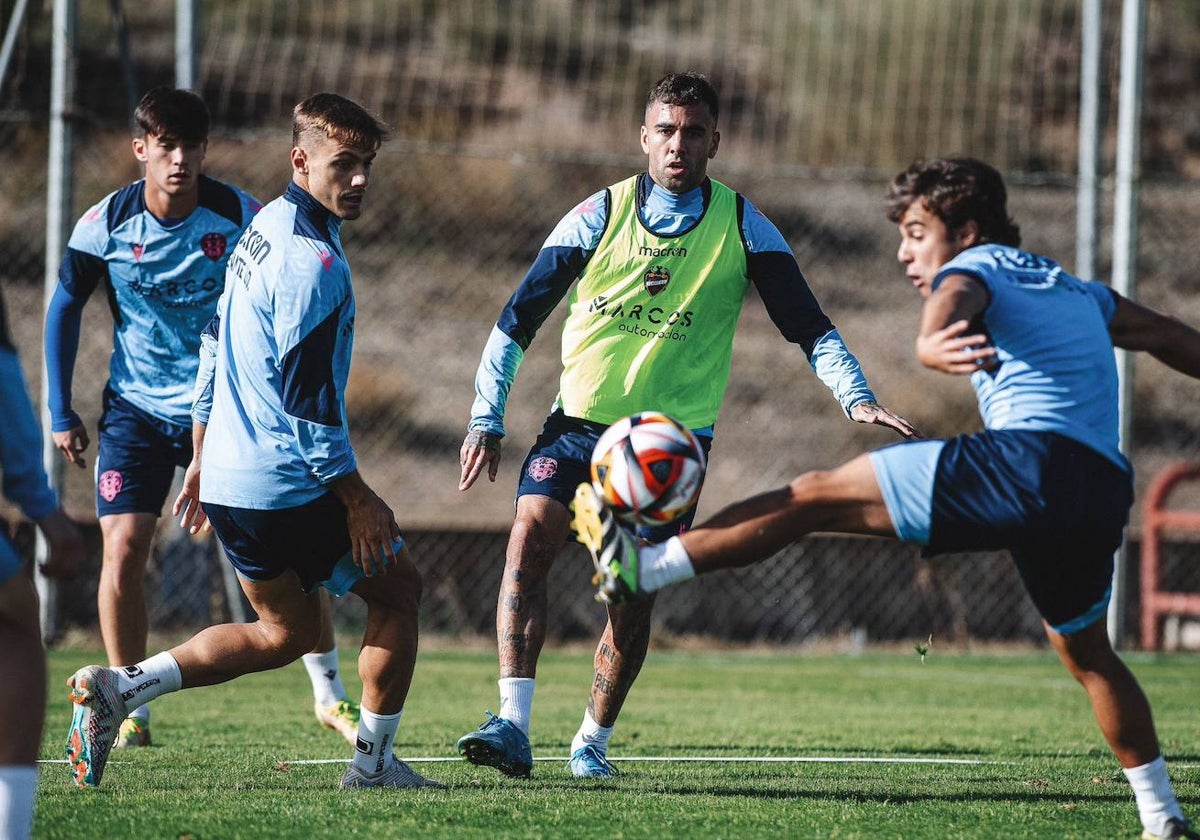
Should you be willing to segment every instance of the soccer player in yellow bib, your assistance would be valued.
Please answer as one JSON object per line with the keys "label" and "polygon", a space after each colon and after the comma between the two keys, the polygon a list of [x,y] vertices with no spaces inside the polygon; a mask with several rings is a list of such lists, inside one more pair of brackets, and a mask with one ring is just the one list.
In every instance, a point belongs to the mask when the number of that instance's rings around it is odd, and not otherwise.
{"label": "soccer player in yellow bib", "polygon": [[[910,425],[878,404],[856,360],[816,300],[781,233],[750,201],[706,174],[719,145],[717,92],[702,74],[682,73],[665,76],[650,89],[640,136],[649,170],[588,196],[558,223],[502,312],[486,344],[476,377],[476,394],[461,454],[460,490],[466,491],[484,472],[494,482],[500,460],[507,397],[525,353],[544,320],[569,293],[559,397],[522,468],[497,613],[500,711],[457,742],[459,751],[472,763],[495,767],[508,776],[529,776],[532,767],[529,728],[538,656],[545,640],[548,572],[568,537],[575,486],[587,478],[592,448],[606,427],[623,416],[646,410],[664,411],[695,431],[707,452],[729,376],[734,329],[751,282],[786,340],[796,344],[852,421],[888,426],[907,439],[918,436]],[[571,746],[570,771],[578,778],[605,778],[616,774],[606,752],[619,711],[642,665],[648,648],[652,599],[609,609],[608,623],[595,655],[595,672],[586,713]],[[640,531],[640,538],[658,543],[688,527],[689,516],[668,525]]]}

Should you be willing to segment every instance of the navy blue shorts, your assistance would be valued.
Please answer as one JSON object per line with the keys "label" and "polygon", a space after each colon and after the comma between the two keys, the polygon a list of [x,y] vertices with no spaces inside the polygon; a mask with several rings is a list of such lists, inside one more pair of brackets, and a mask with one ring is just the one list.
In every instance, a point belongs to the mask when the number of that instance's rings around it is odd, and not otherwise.
{"label": "navy blue shorts", "polygon": [[1058,633],[1078,632],[1104,616],[1111,594],[1114,553],[1121,544],[1134,494],[1131,473],[1089,447],[1056,433],[1002,430],[990,431],[948,439],[897,444],[871,453],[871,460],[898,537],[925,546],[928,554],[1009,549],[1029,595],[1043,617]]}
{"label": "navy blue shorts", "polygon": [[351,545],[344,505],[331,493],[326,493],[313,501],[296,507],[273,510],[260,510],[231,507],[205,502],[202,507],[232,564],[242,577],[258,582],[272,580],[290,569],[300,577],[304,591],[309,592],[333,576],[335,566],[350,553]]}
{"label": "navy blue shorts", "polygon": [[186,467],[193,457],[191,429],[153,416],[137,407],[106,387],[103,397],[103,412],[98,426],[99,438],[96,463],[96,503],[98,516],[125,513],[148,513],[159,516],[171,487],[177,467]]}
{"label": "navy blue shorts", "polygon": [[[566,416],[559,408],[547,418],[542,430],[525,459],[518,481],[516,496],[541,495],[551,497],[569,508],[578,484],[591,479],[590,468],[591,458],[596,442],[609,425]],[[638,536],[652,542],[661,542],[686,530],[693,522],[696,508],[694,507],[680,519],[668,524],[636,529]],[[698,438],[706,455],[710,452],[713,437],[698,433]]]}

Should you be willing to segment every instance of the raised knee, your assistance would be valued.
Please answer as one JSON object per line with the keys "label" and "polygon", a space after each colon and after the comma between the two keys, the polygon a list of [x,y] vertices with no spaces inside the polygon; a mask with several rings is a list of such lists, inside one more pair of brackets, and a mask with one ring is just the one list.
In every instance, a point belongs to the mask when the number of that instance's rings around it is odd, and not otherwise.
{"label": "raised knee", "polygon": [[315,648],[320,636],[320,623],[306,622],[301,626],[288,626],[260,623],[260,630],[263,634],[266,645],[271,654],[272,667],[281,667],[294,661]]}

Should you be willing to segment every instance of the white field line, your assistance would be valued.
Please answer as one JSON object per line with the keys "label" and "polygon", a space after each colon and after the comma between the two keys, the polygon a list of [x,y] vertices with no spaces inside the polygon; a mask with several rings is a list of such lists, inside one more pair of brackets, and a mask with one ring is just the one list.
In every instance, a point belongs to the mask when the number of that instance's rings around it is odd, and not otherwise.
{"label": "white field line", "polygon": [[[894,764],[973,765],[988,765],[1009,763],[977,760],[929,758],[776,756],[761,757],[747,756],[643,756],[629,757],[607,756],[613,763],[642,762],[678,763],[683,762],[712,763],[869,763]],[[415,763],[464,762],[462,757],[404,757],[404,762]],[[347,759],[297,759],[285,761],[288,765],[347,764]],[[570,757],[565,756],[540,756],[532,759],[536,762],[566,762]]]}

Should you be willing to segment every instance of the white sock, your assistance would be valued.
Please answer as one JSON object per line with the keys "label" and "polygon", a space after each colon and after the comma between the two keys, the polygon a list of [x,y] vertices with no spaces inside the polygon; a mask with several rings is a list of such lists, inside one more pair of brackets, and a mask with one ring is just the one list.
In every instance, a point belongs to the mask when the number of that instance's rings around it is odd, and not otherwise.
{"label": "white sock", "polygon": [[131,711],[127,716],[127,719],[136,720],[143,726],[149,725],[151,715],[148,702]]}
{"label": "white sock", "polygon": [[349,698],[341,679],[338,662],[338,650],[336,643],[331,650],[323,653],[308,653],[301,656],[312,685],[314,700],[324,709]]}
{"label": "white sock", "polygon": [[535,683],[535,678],[500,678],[498,681],[501,703],[498,716],[509,721],[528,736]]}
{"label": "white sock", "polygon": [[695,577],[695,571],[679,537],[672,537],[666,542],[639,548],[640,584],[645,591],[655,591],[671,584]]}
{"label": "white sock", "polygon": [[377,775],[386,769],[390,761],[395,734],[399,725],[403,710],[391,715],[376,714],[363,707],[360,711],[360,718],[355,752],[351,763],[367,775]]}
{"label": "white sock", "polygon": [[1184,819],[1168,776],[1164,759],[1161,755],[1153,761],[1137,767],[1123,769],[1133,790],[1143,826],[1150,834],[1159,835],[1164,832],[1166,821],[1170,818]]}
{"label": "white sock", "polygon": [[170,653],[163,651],[133,666],[122,666],[111,669],[118,675],[118,689],[126,699],[127,708],[131,711],[164,694],[179,690],[183,686],[178,665]]}
{"label": "white sock", "polygon": [[36,766],[20,765],[0,766],[0,838],[29,838],[32,824],[38,772]]}
{"label": "white sock", "polygon": [[587,710],[582,723],[571,744],[571,754],[588,745],[595,745],[602,754],[606,754],[609,741],[615,727],[599,726]]}

